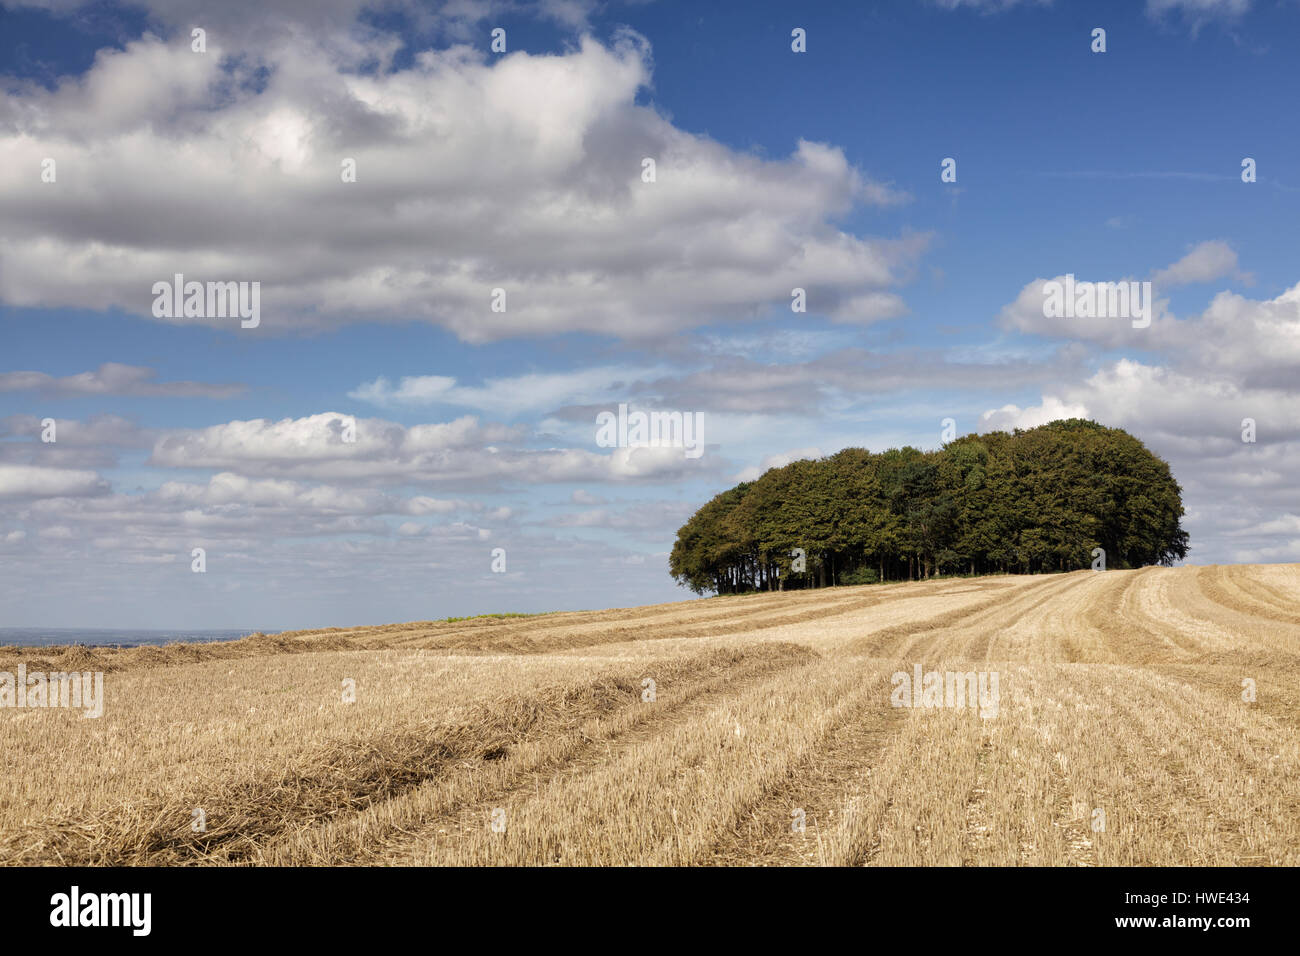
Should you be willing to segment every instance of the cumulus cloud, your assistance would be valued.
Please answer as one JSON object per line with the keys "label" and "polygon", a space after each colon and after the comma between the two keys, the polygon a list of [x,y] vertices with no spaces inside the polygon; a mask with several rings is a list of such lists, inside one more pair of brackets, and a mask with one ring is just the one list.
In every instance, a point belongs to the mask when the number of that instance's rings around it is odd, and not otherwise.
{"label": "cumulus cloud", "polygon": [[1248,416],[1263,424],[1272,439],[1300,440],[1300,397],[1291,390],[1247,388],[1227,375],[1208,377],[1126,359],[1109,364],[1081,382],[1062,385],[1038,405],[1023,409],[1013,405],[981,415],[982,432],[994,428],[1033,427],[1058,418],[1090,417],[1109,425],[1139,430],[1144,434],[1185,443],[1187,448],[1232,447],[1241,443],[1241,421]]}
{"label": "cumulus cloud", "polygon": [[257,508],[275,508],[298,513],[331,514],[396,514],[422,516],[447,513],[474,507],[469,502],[420,496],[404,498],[369,490],[345,488],[326,485],[308,486],[294,481],[267,479],[252,479],[228,472],[213,475],[206,485],[180,482],[167,482],[151,495],[164,505],[183,504],[187,506],[219,506],[236,505]]}
{"label": "cumulus cloud", "polygon": [[251,479],[231,473],[220,473],[203,483],[169,481],[152,490],[129,494],[114,493],[75,499],[37,500],[27,503],[21,517],[44,538],[74,537],[104,551],[117,550],[127,554],[181,554],[193,546],[219,542],[224,550],[274,546],[273,542],[291,538],[325,538],[337,535],[379,538],[408,534],[413,526],[434,534],[437,528],[464,525],[464,518],[439,525],[409,520],[394,528],[388,518],[447,518],[458,513],[491,522],[506,522],[510,516],[476,501],[400,495],[373,490],[272,479]]}
{"label": "cumulus cloud", "polygon": [[[477,419],[468,415],[450,422],[406,427],[375,419],[358,419],[334,411],[298,419],[234,421],[201,429],[171,431],[160,439],[154,447],[151,463],[171,467],[225,468],[236,465],[291,468],[312,463],[359,463],[391,461],[409,461],[423,455],[482,445],[487,442],[507,439],[521,432],[496,425],[480,426]],[[351,429],[355,429],[354,440],[349,440]]]}
{"label": "cumulus cloud", "polygon": [[1295,369],[1300,366],[1300,282],[1271,299],[1256,300],[1230,292],[1219,292],[1200,316],[1190,321],[1171,324],[1165,339],[1166,347],[1186,357],[1187,363],[1206,370],[1222,369],[1255,386],[1267,385],[1294,389],[1296,382]]}
{"label": "cumulus cloud", "polygon": [[[335,411],[298,419],[235,421],[202,429],[172,431],[157,440],[149,463],[165,467],[221,469],[256,477],[277,477],[319,480],[363,480],[382,483],[436,482],[470,488],[495,487],[505,483],[543,483],[597,481],[664,481],[705,472],[714,467],[711,456],[688,460],[682,449],[667,447],[615,448],[604,454],[579,448],[536,448],[526,445],[529,434],[526,428],[485,423],[470,415],[445,423],[405,426],[377,419],[352,419]],[[349,422],[355,422],[355,441],[346,441]]]}
{"label": "cumulus cloud", "polygon": [[[0,148],[10,159],[0,170],[0,301],[19,306],[117,308],[152,318],[153,284],[183,273],[187,281],[260,281],[260,332],[241,331],[231,318],[174,318],[161,321],[223,325],[250,335],[355,321],[422,319],[472,342],[577,331],[640,339],[788,305],[792,287],[806,288],[811,307],[846,322],[874,321],[905,309],[897,292],[930,242],[927,234],[875,239],[844,232],[834,223],[858,206],[903,201],[904,195],[853,167],[838,147],[801,139],[787,158],[763,159],[680,129],[636,97],[652,80],[647,41],[625,30],[607,46],[588,36],[563,56],[515,52],[489,60],[485,50],[461,46],[419,53],[410,69],[361,73],[342,70],[338,57],[307,42],[287,43],[267,53],[269,76],[247,61],[223,56],[218,35],[206,56],[192,54],[187,43],[146,36],[118,50],[102,50],[86,75],[62,80],[53,90],[19,82],[0,106]],[[49,156],[59,163],[58,182],[33,189],[25,173]],[[641,181],[645,156],[657,161],[656,182]],[[357,182],[340,180],[344,159],[356,160]],[[505,291],[505,310],[493,311],[494,289]]]}
{"label": "cumulus cloud", "polygon": [[794,450],[765,457],[758,466],[746,468],[732,477],[732,481],[739,482],[754,481],[771,468],[782,468],[794,461],[802,459],[815,459],[821,457],[821,451],[815,447],[795,449]]}
{"label": "cumulus cloud", "polygon": [[1221,240],[1201,242],[1191,249],[1188,254],[1166,268],[1156,271],[1151,277],[1154,284],[1163,288],[1213,281],[1228,276],[1247,281],[1250,277],[1238,269],[1237,254],[1228,243]]}
{"label": "cumulus cloud", "polygon": [[998,430],[1011,431],[1017,428],[1026,429],[1034,428],[1055,420],[1070,418],[1085,418],[1089,416],[1088,407],[1082,404],[1066,402],[1055,396],[1047,396],[1040,405],[1027,408],[1022,408],[1014,404],[1008,404],[998,409],[986,411],[980,415],[978,431],[983,432]]}
{"label": "cumulus cloud", "polygon": [[[1109,348],[1127,347],[1169,353],[1179,364],[1205,370],[1230,372],[1257,385],[1294,385],[1294,370],[1300,362],[1300,282],[1271,299],[1256,300],[1226,290],[1216,295],[1202,314],[1182,320],[1168,311],[1168,300],[1156,298],[1152,308],[1154,316],[1148,328],[1134,328],[1128,319],[1047,317],[1043,316],[1044,285],[1048,280],[1037,279],[1025,286],[1017,298],[1002,309],[998,322],[1004,329],[1057,338],[1068,338]],[[1064,275],[1054,281],[1064,282]]]}
{"label": "cumulus cloud", "polygon": [[27,465],[0,464],[0,499],[26,499],[76,497],[108,494],[110,484],[94,471],[57,468]]}

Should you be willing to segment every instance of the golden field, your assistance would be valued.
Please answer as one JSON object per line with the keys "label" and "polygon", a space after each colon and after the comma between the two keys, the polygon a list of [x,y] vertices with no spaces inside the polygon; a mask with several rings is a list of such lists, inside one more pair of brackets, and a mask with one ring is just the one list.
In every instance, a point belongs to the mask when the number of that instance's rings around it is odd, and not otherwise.
{"label": "golden field", "polygon": [[[0,709],[0,862],[13,864],[438,865],[1300,865],[1300,565],[1259,565],[970,578],[717,598],[626,609],[300,632],[220,644],[122,650],[0,648],[0,670],[104,670],[105,715],[94,720],[68,709]],[[996,717],[968,707],[897,707],[893,674],[923,670],[995,673],[999,696]]]}

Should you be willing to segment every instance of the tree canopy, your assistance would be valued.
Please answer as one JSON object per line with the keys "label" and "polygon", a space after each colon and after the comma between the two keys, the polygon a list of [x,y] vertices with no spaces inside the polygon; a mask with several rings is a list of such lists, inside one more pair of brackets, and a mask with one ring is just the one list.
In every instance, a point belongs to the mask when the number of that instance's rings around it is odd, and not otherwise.
{"label": "tree canopy", "polygon": [[1071,418],[1031,429],[963,436],[930,453],[907,447],[876,453],[852,447],[818,460],[799,460],[728,489],[707,502],[679,529],[668,566],[674,579],[695,592],[733,593],[929,577],[936,574],[1030,573],[1074,570],[1093,566],[1095,548],[1103,549],[1106,568],[1168,565],[1186,556],[1189,536],[1181,527],[1181,490],[1167,464],[1126,431]]}

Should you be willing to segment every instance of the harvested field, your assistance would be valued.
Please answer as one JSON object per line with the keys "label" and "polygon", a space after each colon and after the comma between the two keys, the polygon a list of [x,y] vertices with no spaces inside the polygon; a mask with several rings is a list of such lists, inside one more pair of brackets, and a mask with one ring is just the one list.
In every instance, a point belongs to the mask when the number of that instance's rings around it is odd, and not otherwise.
{"label": "harvested field", "polygon": [[[968,578],[711,599],[626,609],[300,632],[213,645],[115,650],[0,648],[0,670],[105,670],[104,716],[86,720],[76,709],[1,709],[0,738],[9,771],[0,785],[0,860],[8,864],[967,865],[1300,865],[1300,565],[1160,568],[1040,576]],[[985,696],[924,706],[898,707],[897,673],[971,674]]]}

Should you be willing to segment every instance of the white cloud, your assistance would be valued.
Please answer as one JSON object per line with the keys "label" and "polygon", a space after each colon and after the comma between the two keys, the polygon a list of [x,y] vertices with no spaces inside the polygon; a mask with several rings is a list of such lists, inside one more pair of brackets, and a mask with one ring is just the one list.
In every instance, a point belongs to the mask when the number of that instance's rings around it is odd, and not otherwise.
{"label": "white cloud", "polygon": [[178,505],[210,507],[238,506],[279,509],[302,514],[344,514],[357,515],[408,514],[416,516],[443,514],[474,507],[469,502],[423,496],[404,498],[365,489],[354,489],[323,485],[309,486],[294,481],[270,479],[253,479],[229,472],[222,472],[211,477],[206,485],[181,482],[165,482],[151,497],[164,507]]}
{"label": "white cloud", "polygon": [[[1045,317],[1043,311],[1045,279],[1036,279],[1025,286],[1015,300],[1003,308],[998,319],[1002,328],[1031,334],[1093,343],[1109,349],[1125,347],[1166,352],[1182,366],[1233,373],[1261,384],[1294,384],[1294,370],[1300,363],[1300,283],[1267,300],[1252,299],[1227,291],[1218,293],[1201,315],[1181,320],[1168,311],[1168,299],[1156,298],[1152,307],[1153,317],[1148,328],[1133,328],[1129,319]],[[1189,275],[1194,266],[1180,272]],[[1055,281],[1064,282],[1065,276],[1058,276]]]}
{"label": "white cloud", "polygon": [[483,424],[470,415],[445,423],[404,426],[378,419],[356,419],[356,441],[343,441],[347,417],[333,411],[299,419],[236,421],[201,429],[169,432],[156,443],[149,463],[166,467],[220,469],[248,476],[337,481],[363,480],[378,483],[440,482],[468,488],[513,483],[616,481],[659,481],[706,473],[714,466],[710,455],[688,460],[680,448],[615,448],[604,454],[579,448],[533,448],[524,444],[529,432],[524,427]]}
{"label": "white cloud", "polygon": [[1257,385],[1271,385],[1294,389],[1296,382],[1295,368],[1300,367],[1300,282],[1272,299],[1255,300],[1227,291],[1217,294],[1203,313],[1195,319],[1170,325],[1164,336],[1167,348],[1185,356],[1187,363],[1201,369],[1226,371]]}
{"label": "white cloud", "polygon": [[[1257,385],[1237,374],[1230,361],[1216,371],[1199,368],[1184,369],[1123,359],[1110,363],[1082,381],[1062,383],[1044,395],[1040,404],[1024,408],[1011,405],[981,415],[981,431],[1031,427],[1057,418],[1082,417],[1127,430],[1168,461],[1182,487],[1189,512],[1184,524],[1191,535],[1193,550],[1189,560],[1300,561],[1300,542],[1291,531],[1296,505],[1294,476],[1300,472],[1300,397],[1292,386]],[[1256,423],[1256,441],[1243,441],[1243,422],[1248,417]]]}
{"label": "white cloud", "polygon": [[[997,320],[1001,328],[1046,337],[1065,338],[1094,343],[1110,348],[1126,346],[1142,348],[1156,345],[1165,327],[1173,318],[1167,314],[1167,300],[1158,298],[1153,302],[1142,301],[1151,311],[1150,325],[1144,328],[1133,328],[1132,318],[1045,316],[1046,286],[1050,281],[1064,285],[1067,275],[1059,275],[1050,279],[1038,278],[1025,285],[1014,301],[1003,307]],[[1075,283],[1135,281],[1130,277],[1094,278],[1076,274]],[[1159,291],[1152,287],[1153,296]]]}
{"label": "white cloud", "polygon": [[26,465],[0,464],[0,498],[15,499],[56,498],[108,494],[109,483],[94,471],[64,469]]}
{"label": "white cloud", "polygon": [[[607,46],[587,36],[565,55],[510,54],[489,59],[485,50],[464,47],[420,52],[410,70],[346,73],[341,55],[300,38],[265,52],[270,71],[259,88],[255,62],[224,61],[218,33],[205,56],[191,53],[187,42],[145,38],[99,54],[92,70],[53,89],[20,83],[0,105],[0,205],[0,301],[17,306],[111,308],[152,317],[153,284],[181,272],[190,281],[259,281],[262,321],[258,331],[240,330],[235,319],[183,318],[162,321],[216,324],[248,336],[365,320],[426,320],[473,342],[576,331],[639,339],[788,306],[792,287],[805,287],[813,307],[844,321],[869,321],[902,312],[897,290],[926,248],[928,235],[864,239],[833,225],[857,205],[897,203],[906,197],[851,166],[840,148],[801,140],[787,158],[767,160],[684,131],[635,98],[651,82],[649,46],[626,31]],[[24,173],[48,156],[59,162],[59,181],[32,191]],[[357,183],[341,183],[340,162],[356,159]],[[641,182],[641,160],[657,160],[657,182]],[[356,40],[382,60],[388,39]],[[506,311],[491,311],[495,288],[506,290]]]}
{"label": "white cloud", "polygon": [[1152,274],[1152,282],[1161,289],[1194,283],[1204,283],[1228,276],[1240,279],[1249,279],[1247,275],[1239,271],[1237,255],[1228,243],[1221,240],[1213,240],[1200,243],[1191,249],[1188,254],[1169,266]]}
{"label": "white cloud", "polygon": [[1084,417],[1171,441],[1187,441],[1187,449],[1233,448],[1241,444],[1241,419],[1251,417],[1272,440],[1300,440],[1300,396],[1292,390],[1250,388],[1221,373],[1213,377],[1122,359],[1106,366],[1082,382],[1064,384],[1045,396],[1041,404],[1023,409],[1010,405],[981,415],[981,432],[996,428],[1033,427],[1058,418]]}
{"label": "white cloud", "polygon": [[791,450],[786,452],[768,456],[763,459],[759,466],[746,468],[732,477],[732,481],[739,482],[754,481],[771,468],[781,468],[799,459],[815,459],[821,457],[821,451],[815,447],[810,447]]}
{"label": "white cloud", "polygon": [[[333,411],[297,419],[234,421],[201,429],[168,432],[154,447],[151,463],[171,467],[223,468],[238,465],[291,468],[308,463],[381,463],[385,461],[411,461],[416,457],[508,439],[520,432],[501,426],[480,426],[477,419],[469,415],[446,423],[419,425],[408,428],[378,419],[357,419]],[[355,425],[355,441],[345,441],[348,426]]]}
{"label": "white cloud", "polygon": [[1007,404],[998,409],[986,411],[980,415],[978,431],[983,432],[998,430],[1011,431],[1017,428],[1028,429],[1059,419],[1090,417],[1087,407],[1082,404],[1067,403],[1054,396],[1047,396],[1040,405],[1027,408],[1022,408],[1014,404]]}

